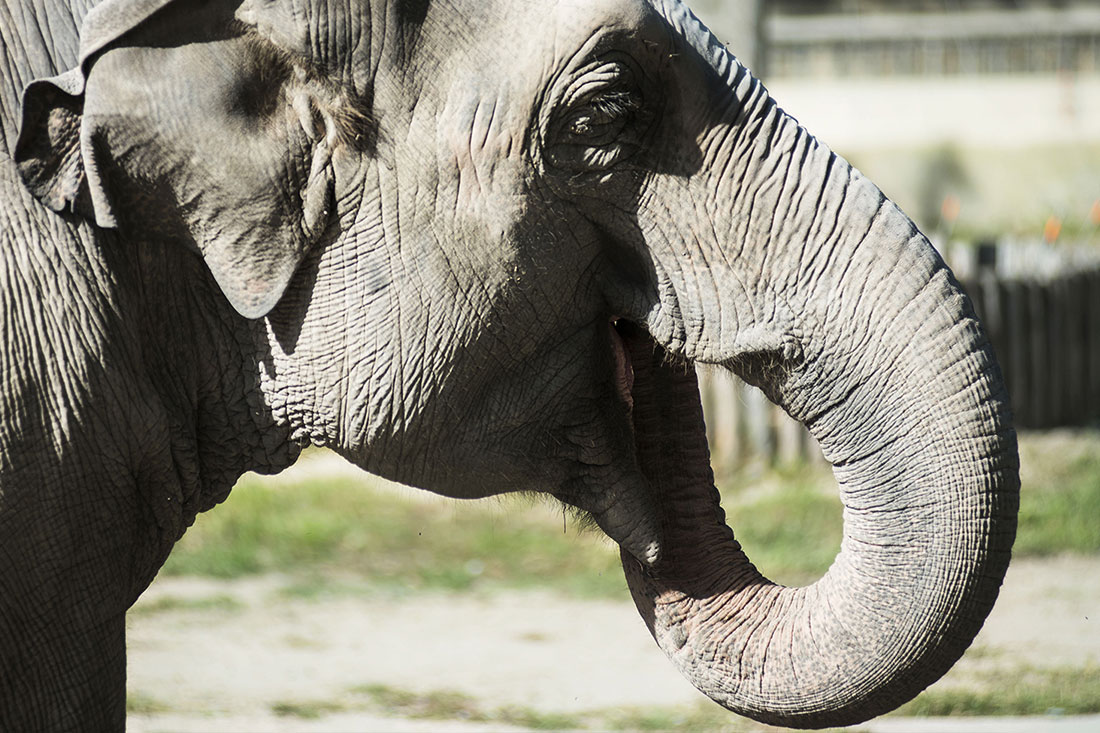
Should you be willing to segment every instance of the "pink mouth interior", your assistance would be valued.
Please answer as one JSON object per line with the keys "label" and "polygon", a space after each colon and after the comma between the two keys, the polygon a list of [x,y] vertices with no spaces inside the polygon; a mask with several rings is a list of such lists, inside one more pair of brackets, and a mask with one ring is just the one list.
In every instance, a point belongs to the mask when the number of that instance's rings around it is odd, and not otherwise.
{"label": "pink mouth interior", "polygon": [[619,320],[616,318],[611,321],[610,326],[612,354],[613,352],[615,385],[618,393],[630,409],[633,409],[632,391],[634,383],[634,373],[632,364],[627,352],[626,345],[617,328]]}

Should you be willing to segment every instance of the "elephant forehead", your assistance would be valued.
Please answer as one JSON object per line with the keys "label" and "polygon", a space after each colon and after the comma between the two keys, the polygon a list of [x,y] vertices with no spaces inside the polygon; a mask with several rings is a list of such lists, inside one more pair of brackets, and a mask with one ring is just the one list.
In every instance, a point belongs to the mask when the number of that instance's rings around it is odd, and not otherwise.
{"label": "elephant forehead", "polygon": [[531,2],[524,0],[498,0],[501,6],[500,17],[504,18],[503,34],[494,41],[506,55],[504,60],[508,66],[542,70],[548,75],[565,66],[577,56],[598,50],[603,39],[618,36],[635,36],[651,30],[653,21],[659,17],[650,5],[642,0],[558,0],[554,2]]}
{"label": "elephant forehead", "polygon": [[[451,147],[458,161],[470,158],[471,148],[504,158],[521,149],[525,132],[555,77],[568,73],[573,65],[615,43],[614,38],[651,35],[659,18],[643,0],[561,0],[549,3],[526,0],[496,0],[481,6],[477,12],[482,21],[472,30],[466,9],[438,3],[429,11],[412,56],[412,76],[417,77],[414,104],[444,105],[439,122],[452,133]],[[400,69],[402,82],[409,82],[410,68]]]}
{"label": "elephant forehead", "polygon": [[387,43],[391,51],[399,48],[400,52],[389,59],[400,69],[407,83],[410,71],[423,84],[429,77],[439,75],[483,76],[495,78],[523,78],[543,82],[580,53],[596,50],[599,41],[606,36],[619,34],[630,36],[646,31],[660,17],[645,0],[487,0],[481,3],[430,3],[420,16],[414,30],[406,29],[395,43]]}
{"label": "elephant forehead", "polygon": [[[576,61],[599,49],[599,40],[609,34],[637,28],[653,10],[638,0],[531,2],[524,0],[492,0],[471,9],[441,2],[430,5],[420,22],[413,47],[405,49],[403,65],[383,69],[375,91],[380,114],[396,131],[408,124],[409,140],[435,139],[444,188],[449,180],[456,180],[458,209],[468,208],[487,197],[519,193],[527,135],[545,100],[547,88]],[[420,147],[410,155],[422,156],[430,151]],[[411,110],[405,118],[402,108]]]}
{"label": "elephant forehead", "polygon": [[557,29],[566,33],[560,39],[564,41],[582,42],[593,33],[608,30],[634,29],[642,26],[650,12],[649,5],[641,0],[604,0],[596,3],[591,0],[560,0],[553,5]]}

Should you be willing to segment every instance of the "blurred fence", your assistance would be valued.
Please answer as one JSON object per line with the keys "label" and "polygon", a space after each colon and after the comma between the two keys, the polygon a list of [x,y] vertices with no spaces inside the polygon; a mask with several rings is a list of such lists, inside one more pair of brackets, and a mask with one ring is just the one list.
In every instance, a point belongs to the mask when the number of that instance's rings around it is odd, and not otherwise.
{"label": "blurred fence", "polygon": [[[1021,263],[1028,259],[1017,252],[1004,260],[1011,275],[1000,274],[993,262],[981,267],[960,266],[963,286],[971,298],[993,344],[1007,384],[1018,429],[1036,429],[1100,423],[1100,263],[1086,263],[1068,251],[1065,261],[1072,264],[1060,269],[1035,265],[1030,274]],[[803,427],[770,402],[759,391],[724,371],[703,367],[698,371],[713,461],[720,471],[758,460],[771,465],[823,460],[819,448]]]}
{"label": "blurred fence", "polygon": [[991,274],[981,275],[964,283],[987,330],[1004,373],[1014,410],[1016,425],[1020,428],[1044,428],[1081,425],[1100,420],[1100,271],[1099,267],[1059,275],[1049,279],[1001,279]]}
{"label": "blurred fence", "polygon": [[1093,74],[1100,69],[1100,8],[1079,5],[1061,8],[1024,8],[911,13],[873,12],[815,15],[771,15],[766,24],[768,72],[773,76],[931,75],[1076,72]]}
{"label": "blurred fence", "polygon": [[729,372],[711,366],[699,366],[698,371],[700,389],[707,426],[708,441],[714,466],[718,471],[729,470],[753,462],[761,462],[771,465],[790,465],[807,462],[824,461],[819,446],[804,427],[767,399],[760,390],[747,384]]}

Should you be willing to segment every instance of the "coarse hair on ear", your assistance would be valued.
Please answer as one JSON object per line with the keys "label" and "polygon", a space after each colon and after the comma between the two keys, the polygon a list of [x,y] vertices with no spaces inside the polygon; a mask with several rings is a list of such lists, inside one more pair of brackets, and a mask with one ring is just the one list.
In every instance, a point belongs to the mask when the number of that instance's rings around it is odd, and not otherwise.
{"label": "coarse hair on ear", "polygon": [[[309,248],[321,238],[333,216],[333,150],[342,145],[361,153],[372,152],[376,127],[365,103],[328,79],[292,48],[288,50],[233,14],[236,2],[213,0],[196,10],[188,0],[108,0],[89,13],[82,28],[79,66],[61,75],[32,82],[24,92],[22,123],[14,157],[27,188],[51,210],[85,216],[104,228],[119,227],[164,227],[167,221],[180,222],[172,236],[195,243],[228,302],[246,318],[262,318],[278,302]],[[140,190],[141,206],[119,203],[120,192]],[[182,40],[178,29],[189,24],[191,35]]]}
{"label": "coarse hair on ear", "polygon": [[[325,73],[300,54],[277,44],[257,27],[238,21],[235,26],[248,46],[257,68],[271,77],[295,78],[298,94],[291,95],[292,102],[301,106],[300,119],[304,128],[320,133],[319,125],[330,124],[326,131],[331,137],[334,145],[344,145],[361,152],[373,154],[377,145],[379,132],[377,121],[371,109],[371,99],[357,97],[328,79]],[[311,115],[317,118],[312,126],[306,123]],[[311,110],[305,109],[307,101]],[[265,86],[261,79],[258,86]]]}

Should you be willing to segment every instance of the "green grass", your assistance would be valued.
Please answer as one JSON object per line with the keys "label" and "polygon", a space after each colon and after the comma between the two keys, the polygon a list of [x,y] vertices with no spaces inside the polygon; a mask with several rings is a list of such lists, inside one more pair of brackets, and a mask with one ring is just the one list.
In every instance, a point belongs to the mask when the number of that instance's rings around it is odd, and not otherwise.
{"label": "green grass", "polygon": [[[304,571],[284,592],[296,598],[310,598],[340,593],[341,581],[332,574],[351,575],[378,588],[454,590],[537,587],[553,589],[575,597],[624,597],[625,585],[616,548],[598,532],[577,528],[572,520],[564,527],[559,507],[522,498],[504,498],[479,502],[454,502],[409,498],[376,487],[365,474],[363,479],[330,479],[294,485],[274,485],[253,477],[244,478],[224,505],[202,515],[177,545],[164,569],[165,575],[201,575],[230,579],[265,572]],[[777,474],[774,487],[750,500],[738,500],[734,491],[725,492],[730,523],[758,566],[781,582],[800,584],[821,576],[839,549],[840,522],[839,500],[816,487],[822,476],[803,470]],[[351,592],[362,593],[362,582],[344,583]]]}
{"label": "green grass", "polygon": [[408,498],[373,487],[365,473],[362,479],[331,479],[292,486],[267,484],[255,478],[244,478],[223,505],[201,516],[175,548],[163,572],[168,575],[202,575],[229,579],[262,572],[303,570],[310,573],[295,586],[298,596],[323,592],[316,573],[330,569],[384,586],[406,589],[466,590],[477,587],[550,587],[579,597],[619,595],[626,588],[617,558],[608,541],[594,532],[563,531],[562,517],[553,508],[517,498],[465,503]]}
{"label": "green grass", "polygon": [[146,694],[140,692],[128,691],[126,701],[126,710],[128,714],[149,715],[169,712],[172,710],[171,706]]}
{"label": "green grass", "polygon": [[[738,499],[738,492],[731,488],[723,489],[723,504],[727,512],[727,520],[748,556],[765,575],[778,582],[790,585],[803,585],[822,576],[839,551],[842,534],[841,503],[831,484],[831,476],[825,471],[804,467],[800,469],[776,471],[768,478],[769,488],[748,494],[750,498]],[[735,474],[726,486],[731,487],[749,480],[737,478]]]}
{"label": "green grass", "polygon": [[271,712],[280,717],[294,717],[304,719],[319,719],[327,715],[348,710],[344,704],[332,701],[311,701],[307,702],[281,702],[271,705]]}
{"label": "green grass", "polygon": [[[326,479],[293,485],[274,484],[252,477],[243,479],[224,505],[201,516],[174,550],[163,572],[169,575],[200,575],[229,578],[274,571],[297,573],[288,594],[307,598],[335,592],[340,576],[352,578],[347,587],[362,593],[364,580],[373,588],[454,590],[537,587],[555,590],[576,597],[624,597],[625,589],[616,549],[599,532],[578,530],[572,520],[564,531],[560,507],[515,497],[475,502],[430,500],[379,489],[365,473],[363,478]],[[731,474],[723,484],[728,520],[749,556],[765,574],[782,583],[801,585],[823,575],[840,547],[841,509],[827,468],[801,467],[758,476]],[[1014,555],[1018,557],[1100,552],[1100,431],[1080,431],[1068,434],[1026,436],[1022,441],[1023,479],[1019,530]]]}
{"label": "green grass", "polygon": [[[276,703],[271,709],[277,715],[313,719],[337,712],[367,710],[390,717],[429,720],[461,720],[477,723],[502,723],[537,730],[659,731],[677,732],[698,731],[746,733],[779,730],[739,717],[704,699],[694,705],[622,707],[564,713],[538,710],[523,706],[485,707],[475,698],[460,692],[441,690],[417,692],[376,684],[351,688],[343,699]],[[936,685],[896,711],[893,716],[1017,716],[1094,714],[1100,712],[1100,668],[1093,666],[1082,668],[1050,668],[1020,667],[967,673],[965,679],[955,672],[950,682]]]}
{"label": "green grass", "polygon": [[503,723],[536,730],[556,731],[574,729],[584,729],[585,725],[578,716],[566,713],[545,712],[519,706],[509,706],[496,711],[496,719]]}
{"label": "green grass", "polygon": [[721,731],[740,732],[744,731],[773,730],[736,716],[714,703],[702,701],[693,706],[675,707],[652,706],[648,707],[621,708],[604,711],[593,716],[596,723],[592,728],[596,730],[621,731],[645,731],[678,732],[705,731],[717,733]]}
{"label": "green grass", "polygon": [[432,691],[425,693],[417,693],[388,686],[375,684],[353,688],[350,692],[367,698],[367,706],[388,716],[421,719],[451,720],[459,719],[483,723],[491,718],[479,709],[474,699],[462,693],[450,691]]}
{"label": "green grass", "polygon": [[1070,715],[1100,713],[1100,667],[1089,666],[1084,668],[1068,667],[1045,668],[1025,667],[990,670],[975,674],[967,685],[936,685],[899,709],[896,714],[915,716],[984,716],[1065,714]]}
{"label": "green grass", "polygon": [[713,703],[702,701],[694,706],[674,707],[616,708],[569,713],[537,710],[529,707],[513,705],[492,708],[484,707],[475,698],[460,692],[442,690],[415,692],[384,685],[373,684],[352,688],[344,699],[337,701],[287,702],[278,704],[271,709],[278,715],[315,718],[331,712],[354,710],[367,710],[389,717],[428,720],[461,720],[469,722],[506,724],[534,730],[655,731],[681,732],[698,731],[722,731],[739,732],[773,730],[731,714]]}
{"label": "green grass", "polygon": [[1063,553],[1100,554],[1100,431],[1083,431],[1078,433],[1054,433],[1021,442],[1022,482],[1019,528],[1015,548],[1015,556],[1043,556]]}
{"label": "green grass", "polygon": [[182,598],[174,596],[166,596],[150,601],[140,601],[129,612],[130,617],[151,615],[168,611],[189,610],[206,611],[234,612],[244,608],[244,604],[234,597],[223,594],[194,598]]}

